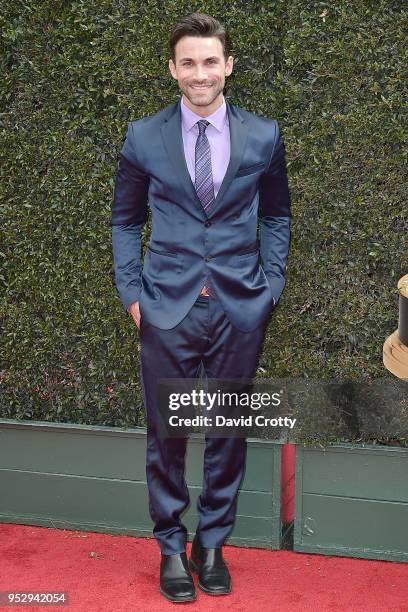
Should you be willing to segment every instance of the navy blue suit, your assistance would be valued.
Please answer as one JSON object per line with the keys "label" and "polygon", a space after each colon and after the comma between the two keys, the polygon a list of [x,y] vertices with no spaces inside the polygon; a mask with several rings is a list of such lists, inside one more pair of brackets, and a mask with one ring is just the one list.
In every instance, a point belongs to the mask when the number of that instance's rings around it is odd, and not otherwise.
{"label": "navy blue suit", "polygon": [[[157,433],[157,408],[155,391],[159,378],[194,378],[201,363],[208,378],[252,378],[256,372],[256,366],[269,316],[285,285],[285,268],[289,248],[291,216],[284,143],[276,120],[254,115],[226,101],[230,129],[231,155],[227,171],[213,204],[205,212],[197,195],[185,162],[181,131],[180,100],[157,113],[129,123],[127,134],[119,158],[112,209],[112,240],[116,286],[124,308],[136,301],[140,302],[141,377],[148,427],[147,470],[150,512],[155,525],[154,531],[164,555],[185,551],[186,531],[180,520],[180,515],[188,504],[188,493],[184,478],[185,439],[160,439]],[[241,438],[219,439],[211,438],[206,441],[203,489],[198,504],[200,540],[204,547],[221,546],[233,527],[238,490],[245,464],[245,440]],[[152,234],[142,267],[141,258],[141,231],[147,219],[149,207],[152,215]],[[210,276],[218,298],[198,297],[206,276]]]}

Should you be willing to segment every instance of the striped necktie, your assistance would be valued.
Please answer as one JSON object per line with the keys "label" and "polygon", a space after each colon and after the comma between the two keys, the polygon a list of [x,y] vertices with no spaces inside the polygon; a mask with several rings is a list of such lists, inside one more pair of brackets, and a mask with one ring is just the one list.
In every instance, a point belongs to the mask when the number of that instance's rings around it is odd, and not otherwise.
{"label": "striped necktie", "polygon": [[[211,154],[209,142],[205,132],[206,128],[210,123],[204,119],[197,122],[199,133],[196,141],[195,152],[195,189],[205,211],[209,209],[215,199],[211,163]],[[204,293],[216,298],[216,292],[208,276],[204,286]]]}

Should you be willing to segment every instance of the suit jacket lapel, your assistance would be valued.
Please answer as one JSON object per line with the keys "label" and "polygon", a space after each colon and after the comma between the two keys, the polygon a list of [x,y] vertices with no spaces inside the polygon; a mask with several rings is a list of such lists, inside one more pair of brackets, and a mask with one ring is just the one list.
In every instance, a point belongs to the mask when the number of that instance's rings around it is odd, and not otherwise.
{"label": "suit jacket lapel", "polygon": [[235,106],[226,101],[230,133],[230,160],[226,172],[215,200],[207,212],[203,208],[201,202],[198,197],[193,183],[190,176],[185,159],[181,127],[181,97],[170,109],[170,113],[161,125],[161,130],[165,149],[182,183],[187,195],[199,208],[202,214],[206,218],[210,218],[219,206],[226,191],[233,179],[237,171],[241,161],[246,143],[248,132],[248,125]]}
{"label": "suit jacket lapel", "polygon": [[186,192],[188,199],[193,201],[199,208],[205,217],[205,212],[196,192],[189,173],[185,159],[181,128],[181,97],[170,109],[169,114],[161,125],[161,130],[164,146],[166,151],[178,177]]}
{"label": "suit jacket lapel", "polygon": [[210,218],[219,206],[227,189],[230,185],[240,165],[243,154],[246,144],[248,132],[248,125],[235,106],[226,101],[227,111],[229,120],[230,138],[230,160],[224,177],[214,202],[207,213]]}

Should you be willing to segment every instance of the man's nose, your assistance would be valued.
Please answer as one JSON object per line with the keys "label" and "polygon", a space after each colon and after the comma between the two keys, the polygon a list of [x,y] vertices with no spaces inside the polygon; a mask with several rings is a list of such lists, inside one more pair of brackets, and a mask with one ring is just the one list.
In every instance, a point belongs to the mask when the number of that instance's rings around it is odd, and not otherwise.
{"label": "man's nose", "polygon": [[195,71],[195,78],[199,81],[205,81],[206,79],[206,71],[205,67],[197,67]]}

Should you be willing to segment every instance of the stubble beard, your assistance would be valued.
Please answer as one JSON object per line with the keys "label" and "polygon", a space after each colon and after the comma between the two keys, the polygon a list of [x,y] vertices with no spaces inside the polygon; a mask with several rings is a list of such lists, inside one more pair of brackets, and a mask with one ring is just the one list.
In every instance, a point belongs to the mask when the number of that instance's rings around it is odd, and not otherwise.
{"label": "stubble beard", "polygon": [[204,96],[200,96],[200,94],[195,95],[191,95],[191,89],[187,88],[183,89],[183,93],[190,102],[193,105],[201,107],[210,106],[213,102],[223,91],[224,87],[220,85],[213,91],[209,93],[209,97]]}

